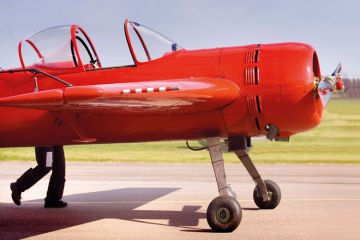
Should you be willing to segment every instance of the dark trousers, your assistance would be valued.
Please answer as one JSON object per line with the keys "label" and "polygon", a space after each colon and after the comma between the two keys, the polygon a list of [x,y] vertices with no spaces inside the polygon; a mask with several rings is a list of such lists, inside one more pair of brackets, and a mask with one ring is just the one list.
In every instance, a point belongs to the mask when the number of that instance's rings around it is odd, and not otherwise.
{"label": "dark trousers", "polygon": [[[53,202],[58,201],[62,198],[63,194],[64,187],[65,181],[65,158],[64,153],[63,146],[56,146],[52,147],[35,147],[35,152],[37,164],[36,168],[31,168],[24,173],[17,181],[17,186],[19,191],[23,192],[31,187],[46,175],[51,169],[52,172],[49,183],[47,193],[45,200],[47,202]],[[50,167],[46,166],[47,156],[50,151],[52,154],[52,166]]]}

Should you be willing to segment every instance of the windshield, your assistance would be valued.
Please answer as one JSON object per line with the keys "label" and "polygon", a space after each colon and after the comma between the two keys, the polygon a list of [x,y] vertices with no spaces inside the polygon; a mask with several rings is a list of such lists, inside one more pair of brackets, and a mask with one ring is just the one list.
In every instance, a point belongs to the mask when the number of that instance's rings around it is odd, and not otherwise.
{"label": "windshield", "polygon": [[39,65],[55,68],[68,68],[81,67],[85,69],[100,67],[100,64],[95,50],[90,40],[87,35],[79,26],[73,25],[68,25],[64,26],[60,26],[49,28],[34,34],[19,43],[19,55],[21,64],[24,69],[26,66]]}
{"label": "windshield", "polygon": [[125,31],[130,50],[133,57],[135,63],[148,61],[160,58],[167,55],[179,50],[183,48],[176,43],[157,32],[151,29],[137,23],[125,20]]}
{"label": "windshield", "polygon": [[70,67],[75,67],[74,63],[72,59],[71,50],[71,45],[70,26],[60,26],[58,27],[50,28],[39,32],[29,37],[25,40],[23,42],[21,50],[24,65],[28,66],[34,64],[43,64],[57,62],[67,63]]}

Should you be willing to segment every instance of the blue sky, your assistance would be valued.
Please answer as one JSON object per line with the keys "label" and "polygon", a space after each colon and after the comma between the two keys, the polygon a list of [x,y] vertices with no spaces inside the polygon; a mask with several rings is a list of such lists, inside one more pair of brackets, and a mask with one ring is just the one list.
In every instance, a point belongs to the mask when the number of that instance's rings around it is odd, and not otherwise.
{"label": "blue sky", "polygon": [[0,67],[6,68],[20,66],[17,54],[17,45],[20,40],[35,32],[51,26],[76,23],[83,26],[93,40],[103,64],[107,66],[130,64],[131,60],[123,33],[123,22],[125,18],[136,21],[157,30],[174,40],[187,49],[193,49],[243,45],[254,43],[268,43],[292,41],[309,43],[317,49],[323,74],[329,74],[340,60],[343,64],[346,75],[350,77],[360,77],[360,1],[350,0],[336,1],[325,1],[263,0],[222,0],[185,0],[181,1],[163,0],[150,1],[126,0],[121,1],[65,0],[60,1],[42,0],[23,1],[17,0],[2,0],[0,10]]}

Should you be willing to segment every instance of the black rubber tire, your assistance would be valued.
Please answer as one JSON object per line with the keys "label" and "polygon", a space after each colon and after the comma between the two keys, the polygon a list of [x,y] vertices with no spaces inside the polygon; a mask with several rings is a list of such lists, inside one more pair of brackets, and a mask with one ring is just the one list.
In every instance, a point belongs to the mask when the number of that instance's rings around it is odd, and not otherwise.
{"label": "black rubber tire", "polygon": [[241,207],[237,200],[232,197],[228,196],[219,196],[212,200],[207,209],[207,220],[209,225],[213,231],[218,232],[231,232],[235,230],[239,225],[241,221],[242,215]]}
{"label": "black rubber tire", "polygon": [[256,205],[261,209],[272,209],[276,208],[279,204],[281,199],[281,192],[280,188],[274,181],[270,180],[264,180],[264,182],[266,186],[268,192],[271,192],[271,197],[270,201],[266,202],[264,202],[262,197],[258,192],[257,185],[255,188],[253,194],[253,198]]}

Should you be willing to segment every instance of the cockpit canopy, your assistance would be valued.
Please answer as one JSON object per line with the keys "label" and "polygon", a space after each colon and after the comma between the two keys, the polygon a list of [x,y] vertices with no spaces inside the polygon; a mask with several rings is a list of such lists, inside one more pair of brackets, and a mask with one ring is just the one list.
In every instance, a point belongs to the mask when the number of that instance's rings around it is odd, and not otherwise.
{"label": "cockpit canopy", "polygon": [[[81,27],[76,25],[65,25],[49,28],[38,32],[23,40],[19,44],[19,56],[22,68],[30,67],[37,67],[55,69],[79,69],[88,70],[102,67],[102,66],[96,51],[89,37]],[[135,65],[145,62],[151,61],[165,56],[182,49],[179,45],[155,31],[137,23],[125,20],[124,28],[127,41],[131,55],[134,61]]]}
{"label": "cockpit canopy", "polygon": [[79,68],[88,69],[101,67],[101,64],[95,49],[90,39],[84,30],[80,27],[76,25],[66,25],[64,26],[60,26],[49,28],[34,34],[19,43],[19,56],[22,67],[31,66],[38,66],[52,68]]}
{"label": "cockpit canopy", "polygon": [[176,43],[166,37],[155,31],[138,23],[126,20],[124,25],[125,33],[130,51],[135,64],[137,64],[141,62],[145,62],[157,59],[172,53],[179,50],[184,49]]}

